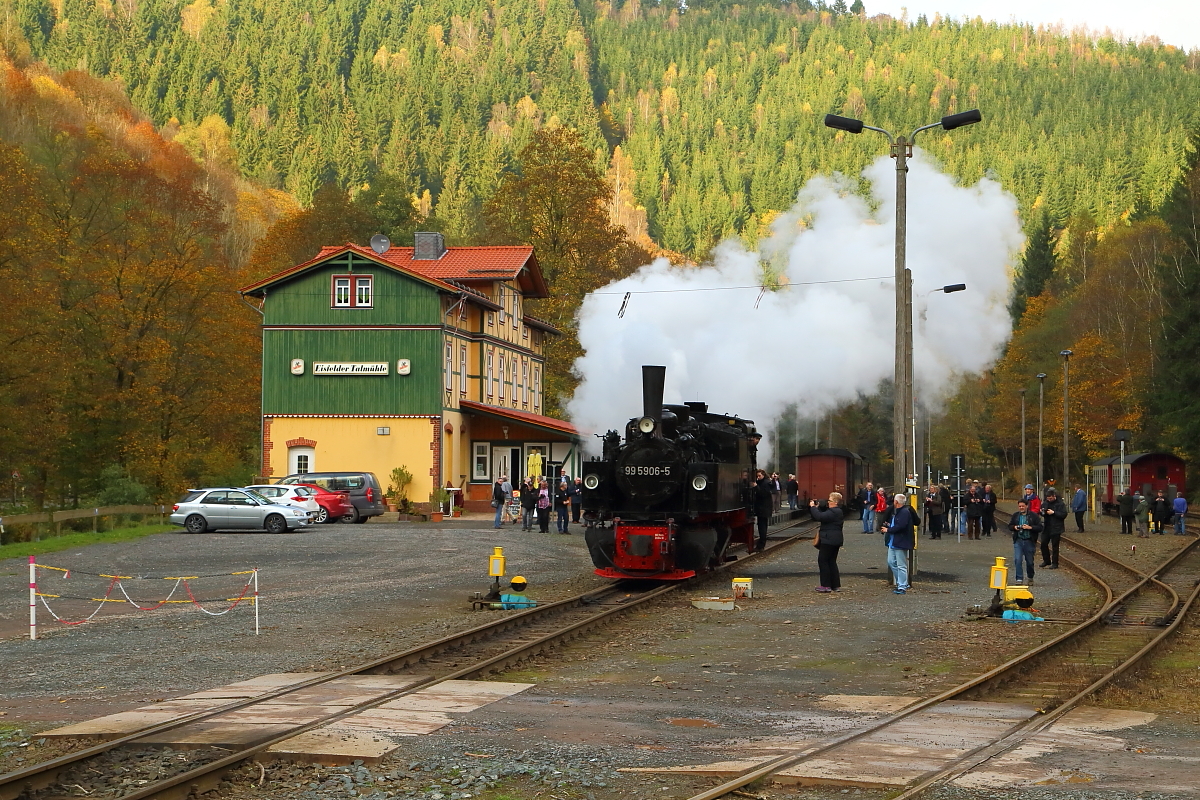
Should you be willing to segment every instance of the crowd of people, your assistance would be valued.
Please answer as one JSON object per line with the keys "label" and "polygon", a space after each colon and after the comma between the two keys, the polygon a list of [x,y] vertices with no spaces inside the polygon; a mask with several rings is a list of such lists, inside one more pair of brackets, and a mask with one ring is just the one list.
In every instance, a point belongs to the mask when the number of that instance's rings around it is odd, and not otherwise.
{"label": "crowd of people", "polygon": [[532,531],[535,522],[540,532],[548,533],[553,510],[557,534],[570,534],[569,524],[580,524],[582,480],[565,474],[551,480],[545,477],[526,477],[519,489],[514,489],[507,475],[499,475],[493,484],[491,505],[495,510],[493,527],[499,530],[506,522],[514,524],[520,520],[522,531]]}

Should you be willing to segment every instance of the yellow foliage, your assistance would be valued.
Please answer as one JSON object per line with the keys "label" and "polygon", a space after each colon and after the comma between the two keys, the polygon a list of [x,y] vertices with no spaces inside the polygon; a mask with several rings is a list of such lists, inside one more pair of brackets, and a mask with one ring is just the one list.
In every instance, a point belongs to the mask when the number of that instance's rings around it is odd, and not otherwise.
{"label": "yellow foliage", "polygon": [[198,39],[207,21],[216,13],[216,9],[211,0],[195,0],[191,4],[184,6],[181,13],[183,31],[194,38]]}

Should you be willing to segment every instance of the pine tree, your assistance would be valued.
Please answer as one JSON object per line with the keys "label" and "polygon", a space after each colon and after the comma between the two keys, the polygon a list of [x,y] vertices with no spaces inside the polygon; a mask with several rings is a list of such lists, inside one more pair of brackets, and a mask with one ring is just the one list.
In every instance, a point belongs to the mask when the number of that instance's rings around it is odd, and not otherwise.
{"label": "pine tree", "polygon": [[1200,361],[1196,358],[1200,350],[1200,130],[1191,136],[1191,152],[1189,162],[1163,210],[1162,216],[1178,240],[1178,249],[1167,257],[1165,286],[1169,302],[1165,325],[1167,333],[1163,340],[1162,359],[1163,368],[1158,377],[1159,390],[1151,394],[1153,416],[1160,421],[1161,429],[1158,433],[1165,447],[1182,451],[1192,460],[1200,457]]}
{"label": "pine tree", "polygon": [[1010,305],[1010,311],[1015,324],[1019,322],[1026,309],[1027,298],[1041,295],[1056,270],[1057,258],[1054,247],[1054,237],[1052,221],[1044,209],[1031,225],[1019,272],[1014,282],[1013,295]]}

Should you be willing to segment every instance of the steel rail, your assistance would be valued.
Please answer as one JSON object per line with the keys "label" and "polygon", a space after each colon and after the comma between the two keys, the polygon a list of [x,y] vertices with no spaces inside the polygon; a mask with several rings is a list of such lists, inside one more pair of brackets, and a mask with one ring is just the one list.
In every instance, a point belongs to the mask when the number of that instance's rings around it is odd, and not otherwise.
{"label": "steel rail", "polygon": [[[1088,546],[1074,539],[1063,536],[1062,540],[1075,547],[1141,576],[1147,578],[1146,574],[1108,553]],[[1153,582],[1172,596],[1172,605],[1162,617],[1168,620],[1177,610],[1181,601],[1179,595],[1171,585],[1163,582],[1156,576],[1150,576]]]}
{"label": "steel rail", "polygon": [[[1071,629],[999,666],[971,679],[967,682],[909,706],[875,723],[839,736],[813,748],[801,752],[779,756],[717,786],[692,796],[687,800],[716,800],[781,770],[833,750],[843,745],[869,736],[923,710],[961,695],[1012,672],[1022,665],[1058,646],[1075,638],[1102,621],[1128,597],[1154,578],[1110,557],[1105,558],[1142,578],[1131,588],[1115,598],[1111,587],[1106,581],[1075,562],[1068,563],[1098,585],[1105,593],[1105,599],[1094,614]],[[1192,542],[1154,570],[1156,575],[1184,555],[1196,543]],[[963,756],[968,757],[979,748]]]}
{"label": "steel rail", "polygon": [[[538,622],[557,613],[573,610],[582,606],[599,606],[605,596],[623,593],[625,581],[558,601],[548,603],[360,665],[143,728],[94,746],[0,775],[0,800],[12,800],[54,784],[60,772],[73,765],[153,735],[163,733],[328,682],[353,675],[389,673],[410,666],[441,653]],[[816,524],[803,518],[785,521],[774,533],[804,525],[804,530],[733,562],[722,564],[707,573],[645,592],[631,601],[600,612],[454,672],[428,678],[289,730],[278,736],[122,797],[126,800],[154,797],[182,797],[214,787],[225,769],[287,739],[442,682],[476,676],[503,669],[579,635],[600,622],[653,599],[698,582],[803,539]],[[184,793],[174,792],[187,780],[191,782]]]}
{"label": "steel rail", "polygon": [[[1010,750],[1032,736],[1047,728],[1085,699],[1131,669],[1147,655],[1169,638],[1178,628],[1200,595],[1200,581],[1187,597],[1181,610],[1168,625],[1134,654],[1054,709],[1019,726],[999,740],[963,754],[953,764],[922,780],[918,784],[896,796],[891,800],[913,800],[933,788],[958,778],[999,755]],[[1156,575],[1169,570],[1190,553],[1200,540],[1193,540],[1172,556],[1155,570]]]}

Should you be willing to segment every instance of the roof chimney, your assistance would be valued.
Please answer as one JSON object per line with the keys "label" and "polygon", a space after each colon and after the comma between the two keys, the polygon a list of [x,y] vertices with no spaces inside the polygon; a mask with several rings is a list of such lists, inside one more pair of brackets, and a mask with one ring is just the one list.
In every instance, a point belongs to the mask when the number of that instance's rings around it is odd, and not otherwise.
{"label": "roof chimney", "polygon": [[439,260],[446,251],[443,235],[437,232],[416,232],[413,260]]}

